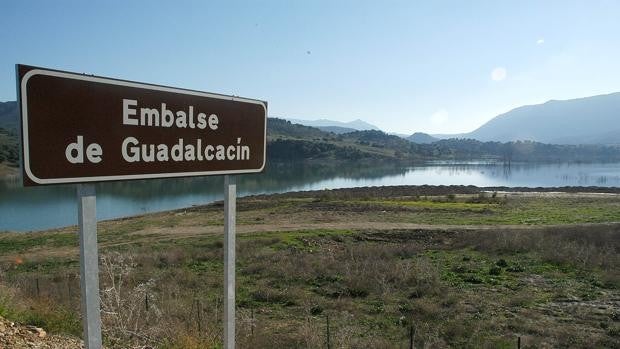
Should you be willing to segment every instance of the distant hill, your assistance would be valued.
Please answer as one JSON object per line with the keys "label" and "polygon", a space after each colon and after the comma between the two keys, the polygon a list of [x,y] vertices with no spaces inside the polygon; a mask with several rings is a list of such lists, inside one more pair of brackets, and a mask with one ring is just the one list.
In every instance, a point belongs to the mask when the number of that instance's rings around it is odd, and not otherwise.
{"label": "distant hill", "polygon": [[528,140],[551,144],[620,144],[620,92],[610,94],[562,101],[552,100],[542,104],[519,107],[496,117],[471,133],[456,135],[442,135],[442,138],[469,138],[484,141],[496,141],[505,142],[521,140]]}
{"label": "distant hill", "polygon": [[19,123],[17,104],[14,100],[7,102],[0,102],[0,164],[5,163],[13,167],[18,165],[19,156],[17,132]]}
{"label": "distant hill", "polygon": [[320,126],[316,128],[326,132],[330,132],[336,134],[341,134],[353,132],[358,131],[358,130],[352,128],[336,126]]}
{"label": "distant hill", "polygon": [[417,132],[406,138],[410,141],[414,143],[423,144],[427,144],[435,142],[439,140],[439,138],[434,137],[428,134],[420,132]]}
{"label": "distant hill", "polygon": [[440,140],[445,139],[465,139],[470,138],[467,133],[462,133],[458,134],[429,134],[430,136]]}
{"label": "distant hill", "polygon": [[340,138],[344,140],[348,139],[365,145],[369,145],[377,147],[386,147],[396,149],[406,150],[411,148],[411,144],[406,140],[394,135],[390,135],[382,131],[374,130],[365,130],[363,131],[358,131],[342,135]]}
{"label": "distant hill", "polygon": [[411,136],[409,134],[405,134],[393,132],[390,132],[387,134],[391,135],[398,136],[398,137],[406,139],[407,138]]}
{"label": "distant hill", "polygon": [[468,160],[490,159],[507,163],[516,162],[602,162],[612,161],[616,162],[620,161],[620,147],[603,145],[567,145],[547,144],[529,141],[502,142],[483,142],[471,139],[454,139],[441,140],[431,144],[419,146],[432,146],[441,149],[449,149],[451,159]]}
{"label": "distant hill", "polygon": [[[288,120],[268,118],[268,158],[275,161],[310,160],[328,161],[337,160],[403,161],[411,163],[429,160],[465,160],[488,159],[508,162],[517,161],[620,161],[620,146],[583,145],[551,145],[534,142],[485,142],[469,139],[453,139],[422,143],[415,142],[376,130],[366,130],[337,134],[312,127],[296,124]],[[2,123],[11,129],[0,128],[0,164],[5,164],[17,167],[19,155],[16,129],[17,119],[17,110],[14,104],[3,103]],[[431,136],[419,133],[414,135],[414,139],[433,140]],[[609,137],[613,137],[613,129],[610,133]]]}
{"label": "distant hill", "polygon": [[14,167],[18,166],[19,159],[19,155],[18,140],[16,135],[12,132],[0,127],[0,164],[5,163],[9,165]]}
{"label": "distant hill", "polygon": [[389,135],[381,131],[371,130],[357,131],[337,134],[321,130],[317,128],[296,124],[287,119],[269,118],[268,123],[268,155],[271,160],[312,160],[316,159],[327,160],[393,160],[422,159],[422,154],[413,151],[414,144],[397,136]]}
{"label": "distant hill", "polygon": [[269,139],[283,138],[304,139],[311,140],[331,137],[334,135],[316,128],[302,125],[291,122],[292,121],[276,118],[269,118],[267,124],[268,125],[267,132]]}
{"label": "distant hill", "polygon": [[10,101],[6,102],[0,102],[0,127],[13,132],[17,131],[19,123],[19,120],[17,108],[17,103],[14,101]]}
{"label": "distant hill", "polygon": [[316,127],[330,127],[334,126],[362,131],[363,130],[381,130],[376,126],[368,123],[362,120],[358,119],[353,121],[347,122],[343,122],[325,119],[313,120],[304,120],[300,119],[286,118],[291,122],[307,126]]}
{"label": "distant hill", "polygon": [[620,161],[620,146],[589,145],[554,145],[528,141],[503,142],[483,142],[471,139],[455,139],[439,140],[421,133],[415,135],[421,138],[434,141],[430,143],[418,143],[379,131],[373,130],[359,131],[337,135],[306,126],[298,125],[286,120],[270,118],[267,125],[271,125],[268,131],[278,128],[278,136],[271,135],[268,147],[271,159],[277,160],[324,159],[357,160],[368,159],[410,161],[439,160],[476,160],[483,159],[509,162],[561,162]]}

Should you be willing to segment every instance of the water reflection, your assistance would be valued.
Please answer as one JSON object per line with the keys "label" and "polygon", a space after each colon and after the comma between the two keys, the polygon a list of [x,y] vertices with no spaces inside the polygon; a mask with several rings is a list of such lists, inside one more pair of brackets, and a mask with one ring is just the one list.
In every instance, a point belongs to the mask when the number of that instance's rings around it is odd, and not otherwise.
{"label": "water reflection", "polygon": [[[238,176],[238,195],[346,187],[392,185],[462,185],[543,187],[562,186],[620,186],[620,163],[604,164],[508,164],[485,162],[452,163],[446,162],[434,162],[412,167],[392,164],[340,163],[336,165],[324,163],[269,163],[264,174]],[[105,219],[191,206],[222,199],[223,177],[204,177],[174,179],[104,183],[97,185],[98,219]],[[35,230],[76,224],[75,188],[69,185],[28,188],[23,188],[17,179],[0,181],[0,230]]]}

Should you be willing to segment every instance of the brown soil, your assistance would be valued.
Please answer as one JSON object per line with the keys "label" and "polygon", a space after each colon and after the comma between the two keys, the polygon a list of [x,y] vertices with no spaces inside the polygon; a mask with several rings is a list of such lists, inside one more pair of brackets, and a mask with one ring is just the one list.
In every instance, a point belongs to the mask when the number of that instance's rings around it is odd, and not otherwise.
{"label": "brown soil", "polygon": [[53,335],[49,336],[43,329],[32,326],[26,326],[12,322],[0,317],[0,349],[20,349],[24,348],[35,349],[80,349],[84,348],[82,340],[66,336]]}
{"label": "brown soil", "polygon": [[363,197],[386,197],[409,196],[435,196],[455,194],[477,194],[481,192],[524,193],[531,193],[535,195],[539,193],[611,193],[620,194],[620,188],[612,187],[550,187],[546,188],[540,187],[535,188],[521,187],[484,187],[457,185],[444,186],[426,185],[417,186],[411,185],[403,185],[401,186],[387,186],[367,187],[347,188],[328,190],[321,190],[294,192],[289,192],[280,194],[262,195],[258,195],[255,197],[301,197],[310,198],[319,197],[323,195],[339,198],[354,197],[358,198]]}

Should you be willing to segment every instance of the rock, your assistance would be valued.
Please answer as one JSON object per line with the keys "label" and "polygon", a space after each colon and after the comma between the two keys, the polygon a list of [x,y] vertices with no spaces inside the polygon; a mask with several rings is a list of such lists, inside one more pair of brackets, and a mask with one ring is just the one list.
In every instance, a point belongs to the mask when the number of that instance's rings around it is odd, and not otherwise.
{"label": "rock", "polygon": [[6,320],[0,316],[0,349],[9,348],[59,349],[83,349],[83,343],[80,339],[68,336],[54,335],[49,336],[45,330],[39,327],[28,325],[20,325]]}
{"label": "rock", "polygon": [[46,336],[46,331],[41,328],[29,325],[25,327],[32,333],[36,335],[40,338],[45,338]]}

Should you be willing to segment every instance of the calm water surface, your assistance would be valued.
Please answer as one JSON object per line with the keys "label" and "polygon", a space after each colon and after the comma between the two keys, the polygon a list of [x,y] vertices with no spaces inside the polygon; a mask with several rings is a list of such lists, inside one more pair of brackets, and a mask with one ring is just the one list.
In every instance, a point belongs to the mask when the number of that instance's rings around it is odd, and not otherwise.
{"label": "calm water surface", "polygon": [[[435,163],[418,166],[406,167],[392,165],[368,166],[350,164],[334,166],[299,164],[270,164],[264,174],[238,176],[238,196],[303,190],[328,189],[364,186],[410,185],[459,185],[544,187],[567,186],[593,186],[620,187],[620,163],[592,164],[513,164],[509,167],[502,164],[475,162],[462,163]],[[223,181],[221,177],[193,178],[105,183],[97,185],[97,215],[100,220],[199,205],[222,199]],[[77,224],[75,188],[70,185],[29,188],[22,188],[18,180],[0,181],[0,230],[21,231],[39,230]]]}

